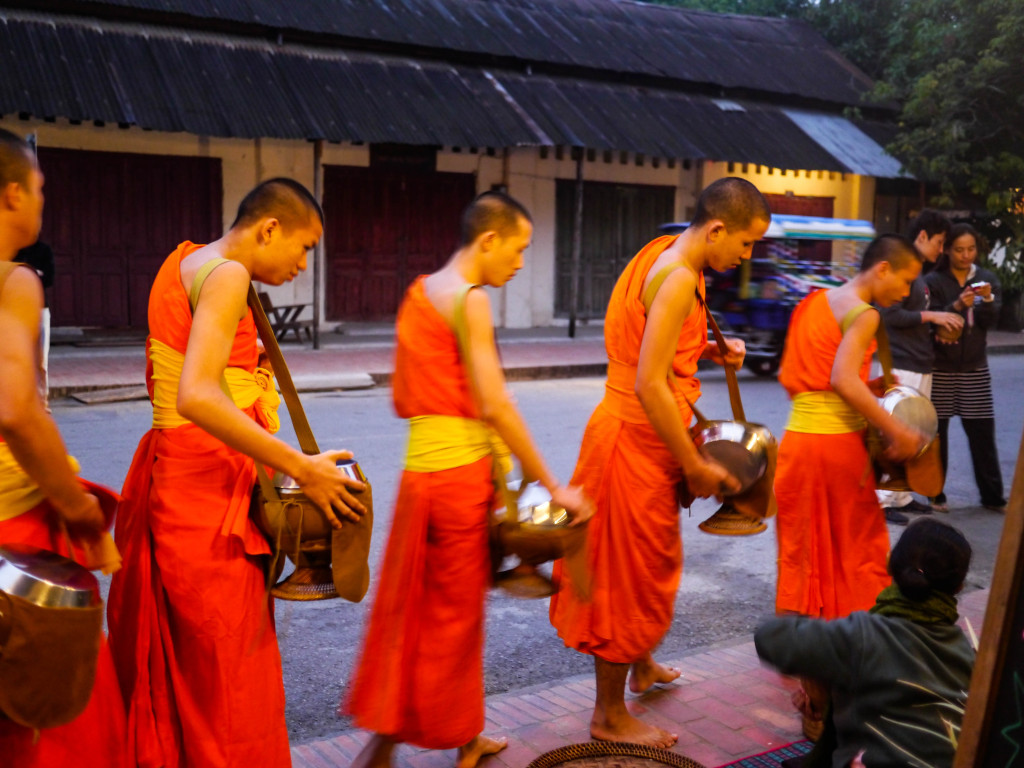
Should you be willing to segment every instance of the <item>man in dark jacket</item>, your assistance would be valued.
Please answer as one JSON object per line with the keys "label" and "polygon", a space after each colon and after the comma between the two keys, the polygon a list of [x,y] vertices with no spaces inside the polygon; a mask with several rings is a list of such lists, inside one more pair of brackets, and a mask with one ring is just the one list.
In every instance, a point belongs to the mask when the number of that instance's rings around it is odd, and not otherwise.
{"label": "man in dark jacket", "polygon": [[[899,303],[880,310],[892,351],[893,371],[901,384],[913,387],[930,398],[934,357],[933,325],[955,333],[963,326],[963,318],[956,313],[945,311],[930,301],[925,275],[931,271],[944,248],[946,236],[950,228],[949,222],[940,212],[933,209],[923,209],[909,224],[906,234],[923,260],[922,274],[913,282],[909,296]],[[909,491],[883,491],[877,491],[880,505],[884,508],[887,522],[906,526],[908,512],[929,514],[932,506],[916,501]]]}

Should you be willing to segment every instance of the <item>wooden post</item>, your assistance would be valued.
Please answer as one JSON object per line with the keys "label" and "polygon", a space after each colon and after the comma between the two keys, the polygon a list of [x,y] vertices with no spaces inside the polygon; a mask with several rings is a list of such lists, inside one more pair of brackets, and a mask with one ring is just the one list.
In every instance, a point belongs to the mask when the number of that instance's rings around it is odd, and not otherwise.
{"label": "wooden post", "polygon": [[568,336],[573,339],[575,335],[579,298],[580,263],[582,236],[583,196],[584,191],[583,178],[583,169],[585,150],[582,146],[574,149],[578,153],[576,161],[575,208],[572,242],[569,311],[569,327]]}
{"label": "wooden post", "polygon": [[[312,304],[313,316],[313,325],[312,329],[314,350],[320,350],[320,336],[319,331],[322,299],[321,272],[324,266],[325,254],[324,242],[326,235],[326,230],[313,250],[313,300]],[[322,208],[323,204],[323,170],[322,166],[323,140],[319,139],[314,142],[314,196]]]}
{"label": "wooden post", "polygon": [[1024,638],[1024,593],[1021,582],[1024,577],[1024,435],[1022,435],[1009,502],[1007,507],[980,640],[980,645],[971,680],[967,704],[953,768],[973,768],[978,765],[999,768],[1020,765],[1024,755]]}

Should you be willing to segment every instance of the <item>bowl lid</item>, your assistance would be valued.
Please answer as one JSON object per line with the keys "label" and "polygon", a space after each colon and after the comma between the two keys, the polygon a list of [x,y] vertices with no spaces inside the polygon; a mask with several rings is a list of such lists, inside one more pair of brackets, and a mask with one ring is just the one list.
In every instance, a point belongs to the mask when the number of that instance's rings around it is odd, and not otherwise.
{"label": "bowl lid", "polygon": [[94,575],[81,565],[54,552],[23,544],[8,543],[0,546],[0,590],[44,607],[90,607],[100,600],[98,581]]}

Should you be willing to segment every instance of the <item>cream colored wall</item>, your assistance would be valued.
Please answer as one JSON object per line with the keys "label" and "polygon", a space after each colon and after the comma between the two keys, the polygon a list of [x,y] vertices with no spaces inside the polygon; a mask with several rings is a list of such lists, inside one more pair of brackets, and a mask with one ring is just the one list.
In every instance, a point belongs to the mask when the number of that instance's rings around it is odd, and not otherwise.
{"label": "cream colored wall", "polygon": [[[576,163],[567,150],[561,154],[549,149],[545,158],[537,147],[510,148],[507,159],[500,150],[492,157],[482,153],[455,152],[449,148],[438,152],[437,167],[439,171],[477,174],[477,192],[485,191],[500,183],[531,212],[534,227],[532,243],[520,273],[502,289],[491,291],[495,324],[502,327],[519,328],[550,325],[554,319],[556,236],[556,179],[575,179]],[[655,169],[650,158],[638,158],[634,153],[614,153],[608,158],[601,152],[584,162],[584,181],[683,187],[684,193],[677,196],[677,201],[692,196],[696,169],[687,170],[678,162],[672,168],[663,160]]]}
{"label": "cream colored wall", "polygon": [[[533,240],[521,273],[503,289],[491,292],[495,324],[515,328],[550,325],[554,320],[556,197],[556,179],[575,179],[576,164],[569,153],[522,146],[493,154],[443,148],[437,155],[437,171],[475,174],[478,193],[501,183],[530,210],[534,220]],[[222,161],[224,227],[229,226],[242,196],[261,180],[282,174],[314,188],[314,144],[306,141],[266,139],[223,139],[86,124],[72,125],[66,121],[49,122],[0,118],[0,126],[20,135],[37,132],[39,146],[85,150],[218,158]],[[596,153],[584,162],[584,181],[671,186],[676,188],[676,220],[689,219],[701,188],[726,175],[744,176],[766,193],[835,197],[835,217],[871,219],[875,190],[875,179],[848,174],[786,171],[736,163],[731,174],[727,162],[670,163],[628,153]],[[311,268],[289,285],[266,288],[277,303],[307,303],[313,301],[313,274]],[[323,149],[323,165],[369,166],[369,147],[326,144]]]}

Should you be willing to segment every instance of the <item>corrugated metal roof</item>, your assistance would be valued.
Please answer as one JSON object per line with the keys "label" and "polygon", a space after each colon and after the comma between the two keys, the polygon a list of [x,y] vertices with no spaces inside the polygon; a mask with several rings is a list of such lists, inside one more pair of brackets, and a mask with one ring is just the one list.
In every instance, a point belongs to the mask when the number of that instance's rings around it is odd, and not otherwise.
{"label": "corrugated metal roof", "polygon": [[901,176],[901,163],[885,151],[876,141],[845,117],[790,109],[785,109],[785,114],[816,142],[856,174],[885,178],[895,178]]}
{"label": "corrugated metal roof", "polygon": [[373,46],[414,46],[448,55],[454,52],[493,65],[496,59],[664,78],[722,88],[778,94],[854,106],[871,85],[867,77],[836,53],[810,26],[798,20],[720,14],[623,0],[286,0],[44,0],[39,0],[41,9],[49,3],[62,13],[127,14],[161,23],[219,23],[221,31],[238,31],[238,24],[255,34],[283,31],[292,36],[357,40]]}
{"label": "corrugated metal roof", "polygon": [[614,150],[626,149],[660,157],[704,158],[761,164],[780,168],[849,171],[848,167],[833,157],[774,106],[745,104],[723,109],[710,98],[624,85],[600,84],[571,80],[495,73],[496,77],[515,100],[555,144]]}
{"label": "corrugated metal roof", "polygon": [[281,46],[251,39],[129,25],[67,20],[58,22],[0,16],[0,113],[29,113],[39,117],[130,124],[149,129],[226,137],[265,137],[427,145],[481,146],[564,145],[606,150],[627,150],[660,157],[726,160],[793,169],[833,170],[879,176],[898,174],[898,164],[860,130],[841,117],[802,111],[789,113],[764,102],[719,99],[644,86],[450,65],[401,57],[293,45]]}
{"label": "corrugated metal roof", "polygon": [[241,44],[107,30],[91,25],[0,19],[0,114],[26,112],[37,116],[134,124],[150,129],[229,137],[321,138],[340,141],[391,142],[426,145],[512,146],[537,143],[537,136],[478,69],[379,56],[281,49],[265,44]]}

